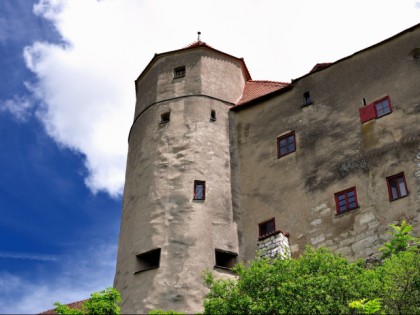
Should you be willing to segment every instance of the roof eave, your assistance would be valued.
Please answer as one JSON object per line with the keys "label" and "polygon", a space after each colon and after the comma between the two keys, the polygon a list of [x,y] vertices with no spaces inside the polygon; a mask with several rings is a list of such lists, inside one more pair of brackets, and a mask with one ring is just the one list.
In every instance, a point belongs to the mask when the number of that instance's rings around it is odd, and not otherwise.
{"label": "roof eave", "polygon": [[230,110],[235,111],[250,107],[257,104],[261,102],[272,98],[278,95],[280,95],[292,89],[293,88],[293,84],[291,83],[279,89],[269,93],[263,95],[248,101],[244,103],[239,104],[230,108]]}

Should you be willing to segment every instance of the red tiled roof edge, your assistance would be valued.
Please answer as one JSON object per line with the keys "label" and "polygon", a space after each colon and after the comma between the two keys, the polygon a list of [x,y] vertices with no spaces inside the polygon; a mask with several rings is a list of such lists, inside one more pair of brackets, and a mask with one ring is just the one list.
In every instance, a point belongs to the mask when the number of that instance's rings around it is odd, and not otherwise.
{"label": "red tiled roof edge", "polygon": [[310,73],[320,70],[321,70],[327,67],[332,64],[333,64],[332,62],[329,62],[325,63],[318,63],[308,72]]}
{"label": "red tiled roof edge", "polygon": [[230,109],[234,110],[239,107],[244,107],[242,106],[248,105],[254,101],[275,93],[285,88],[290,86],[292,84],[285,82],[271,81],[263,80],[248,80],[245,84],[242,96],[241,97],[234,107]]}
{"label": "red tiled roof edge", "polygon": [[[81,308],[85,302],[89,300],[90,299],[85,299],[80,301],[74,302],[65,305],[67,306],[74,309],[81,309]],[[53,309],[52,309],[45,311],[41,313],[39,313],[39,315],[46,314],[51,314],[49,315],[56,314],[57,314],[55,310],[57,309],[55,308]]]}

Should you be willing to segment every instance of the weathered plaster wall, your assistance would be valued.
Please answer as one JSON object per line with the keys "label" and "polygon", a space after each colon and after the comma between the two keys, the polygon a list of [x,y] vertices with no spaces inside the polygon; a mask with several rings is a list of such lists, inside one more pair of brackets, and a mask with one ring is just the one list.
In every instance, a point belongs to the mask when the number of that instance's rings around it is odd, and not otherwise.
{"label": "weathered plaster wall", "polygon": [[[225,88],[231,89],[231,84],[243,87],[244,78],[241,69],[236,62],[219,60],[221,57],[200,49],[195,49],[175,55],[165,56],[157,60],[138,84],[138,97],[135,120],[130,135],[117,267],[114,286],[122,293],[121,313],[146,313],[153,308],[169,309],[190,313],[201,311],[204,295],[206,291],[202,278],[203,270],[215,268],[215,249],[238,253],[239,249],[236,223],[233,216],[230,179],[231,175],[229,148],[229,102],[240,96],[230,95],[220,83],[215,84],[222,74],[228,83]],[[160,264],[158,268],[136,273],[137,255],[161,247]],[[194,180],[206,181],[206,200],[193,200]],[[173,69],[182,65],[186,66],[186,77],[173,79]],[[160,124],[161,114],[170,111],[170,122]],[[209,120],[212,109],[216,112],[216,121]],[[223,63],[223,73],[215,75],[212,71],[221,71],[219,63]],[[208,84],[216,85],[217,89],[207,87]],[[222,98],[229,95],[227,100]]]}
{"label": "weathered plaster wall", "polygon": [[[325,69],[294,81],[292,89],[260,103],[231,113],[232,128],[236,137],[232,141],[233,179],[238,195],[234,197],[235,213],[243,219],[240,237],[241,250],[245,259],[252,259],[257,251],[258,223],[274,217],[278,228],[291,234],[289,239],[293,255],[301,253],[305,245],[328,246],[351,258],[365,257],[375,252],[387,237],[387,225],[404,218],[417,225],[420,218],[418,172],[418,148],[420,141],[420,64],[409,56],[409,52],[420,44],[420,33],[418,29],[341,61]],[[361,125],[358,109],[363,106],[363,97],[369,103],[389,94],[394,112]],[[334,193],[354,186],[357,190],[359,208],[336,216]],[[404,171],[409,192],[409,196],[389,202],[386,177]],[[276,137],[294,130],[296,134],[297,151],[277,159]],[[303,93],[309,92],[314,104],[303,107]],[[414,229],[419,234],[419,224]]]}
{"label": "weathered plaster wall", "polygon": [[[182,96],[195,95],[201,94],[219,99],[233,104],[241,97],[245,80],[245,75],[240,61],[236,59],[227,57],[217,52],[204,48],[199,47],[179,53],[170,53],[163,56],[154,61],[153,66],[143,73],[141,80],[136,81],[136,95],[137,99],[136,103],[135,118],[147,107],[162,101]],[[186,66],[186,76],[182,78],[174,78],[174,69],[181,66]]]}

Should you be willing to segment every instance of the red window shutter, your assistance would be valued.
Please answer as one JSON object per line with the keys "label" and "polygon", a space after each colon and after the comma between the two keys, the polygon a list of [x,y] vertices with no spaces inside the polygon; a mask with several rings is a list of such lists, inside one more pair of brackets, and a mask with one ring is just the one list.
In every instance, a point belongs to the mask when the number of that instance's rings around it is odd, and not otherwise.
{"label": "red window shutter", "polygon": [[363,123],[365,122],[376,118],[376,113],[374,103],[372,103],[363,107],[359,108],[359,113],[361,122]]}

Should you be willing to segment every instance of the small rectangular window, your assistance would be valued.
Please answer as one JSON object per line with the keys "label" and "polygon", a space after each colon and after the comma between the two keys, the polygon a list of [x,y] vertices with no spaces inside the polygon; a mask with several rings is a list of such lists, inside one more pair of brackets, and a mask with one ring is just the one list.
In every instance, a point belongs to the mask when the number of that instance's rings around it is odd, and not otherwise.
{"label": "small rectangular window", "polygon": [[194,180],[194,200],[205,200],[205,181]]}
{"label": "small rectangular window", "polygon": [[303,95],[303,105],[305,106],[307,105],[311,105],[312,103],[311,97],[309,92],[305,92]]}
{"label": "small rectangular window", "polygon": [[350,210],[358,208],[358,204],[356,191],[356,187],[353,187],[337,193],[335,193],[335,197],[336,207],[337,214],[340,214]]}
{"label": "small rectangular window", "polygon": [[235,253],[218,249],[215,249],[215,258],[216,262],[215,267],[230,269],[236,264],[237,260],[237,253]]}
{"label": "small rectangular window", "polygon": [[174,69],[174,78],[180,78],[185,76],[186,72],[185,66],[180,66],[182,67],[178,67]]}
{"label": "small rectangular window", "polygon": [[374,105],[376,114],[376,118],[378,118],[388,114],[392,112],[391,103],[389,98],[388,96],[386,97],[374,102]]}
{"label": "small rectangular window", "polygon": [[136,273],[156,268],[158,268],[160,263],[160,257],[161,249],[159,248],[137,255],[136,258],[136,268],[135,273]]}
{"label": "small rectangular window", "polygon": [[160,124],[164,124],[169,122],[170,120],[170,112],[166,112],[166,113],[161,114],[161,117]]}
{"label": "small rectangular window", "polygon": [[290,153],[294,152],[296,149],[295,132],[293,131],[285,135],[281,136],[277,138],[278,155],[278,159],[279,158]]}
{"label": "small rectangular window", "polygon": [[404,173],[399,173],[399,174],[388,177],[387,176],[387,181],[389,196],[390,201],[391,201],[404,197],[408,195],[408,191]]}
{"label": "small rectangular window", "polygon": [[261,239],[271,235],[275,233],[276,231],[275,218],[271,218],[271,219],[258,224],[259,228],[259,239]]}
{"label": "small rectangular window", "polygon": [[215,110],[211,110],[210,121],[212,122],[216,121],[216,114]]}

